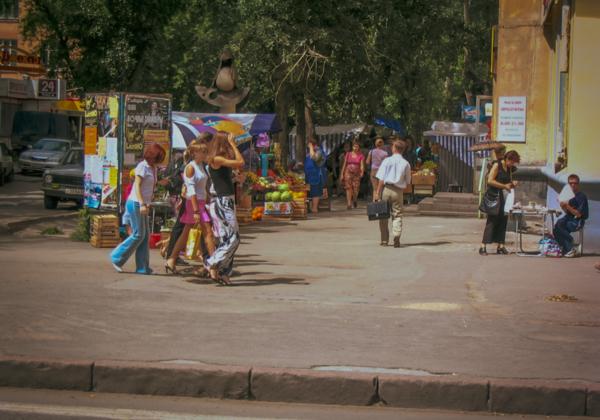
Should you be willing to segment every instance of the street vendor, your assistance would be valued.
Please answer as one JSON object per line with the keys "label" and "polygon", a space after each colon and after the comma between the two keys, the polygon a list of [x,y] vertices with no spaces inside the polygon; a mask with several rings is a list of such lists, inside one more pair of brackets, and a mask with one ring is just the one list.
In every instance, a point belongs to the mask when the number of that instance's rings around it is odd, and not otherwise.
{"label": "street vendor", "polygon": [[305,178],[307,183],[310,187],[309,193],[309,197],[311,200],[311,211],[316,214],[318,211],[319,200],[323,195],[323,190],[326,185],[325,180],[323,177],[323,168],[325,164],[325,158],[315,139],[311,137],[308,140],[308,152],[305,158],[304,164]]}

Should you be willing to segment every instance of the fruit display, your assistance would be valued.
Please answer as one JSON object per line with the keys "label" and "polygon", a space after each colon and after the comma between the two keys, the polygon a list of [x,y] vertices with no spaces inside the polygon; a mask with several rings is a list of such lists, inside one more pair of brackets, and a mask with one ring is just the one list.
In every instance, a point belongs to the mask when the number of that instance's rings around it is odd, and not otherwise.
{"label": "fruit display", "polygon": [[258,221],[262,219],[264,212],[264,207],[255,207],[252,211],[252,212],[251,216],[253,221]]}

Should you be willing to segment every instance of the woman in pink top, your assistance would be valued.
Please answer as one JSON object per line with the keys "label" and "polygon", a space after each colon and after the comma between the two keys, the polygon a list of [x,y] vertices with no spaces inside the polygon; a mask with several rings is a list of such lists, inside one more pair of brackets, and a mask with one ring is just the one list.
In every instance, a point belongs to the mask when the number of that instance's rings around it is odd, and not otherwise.
{"label": "woman in pink top", "polygon": [[357,140],[353,140],[352,151],[346,153],[342,170],[342,176],[345,183],[347,204],[347,209],[356,208],[360,184],[360,181],[365,171],[365,159],[360,150],[360,145]]}
{"label": "woman in pink top", "polygon": [[370,166],[370,178],[373,190],[373,195],[377,189],[378,181],[375,175],[380,166],[382,161],[390,155],[384,146],[384,141],[382,137],[377,137],[375,141],[375,148],[370,151],[366,160],[366,164]]}

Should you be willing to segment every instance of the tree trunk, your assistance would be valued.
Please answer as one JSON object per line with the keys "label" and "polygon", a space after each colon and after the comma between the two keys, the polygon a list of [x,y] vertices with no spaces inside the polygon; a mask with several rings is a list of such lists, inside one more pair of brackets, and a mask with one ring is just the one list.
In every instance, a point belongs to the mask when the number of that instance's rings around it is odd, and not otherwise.
{"label": "tree trunk", "polygon": [[298,94],[294,101],[295,112],[296,126],[295,153],[295,158],[296,162],[303,161],[303,158],[306,153],[306,140],[307,136],[305,112],[305,100],[303,94]]}
{"label": "tree trunk", "polygon": [[[469,68],[470,64],[470,46],[468,45],[468,41],[465,40],[463,47],[464,54],[463,69],[463,83],[467,105],[472,105],[473,99],[472,101],[473,95],[471,91],[471,84]],[[463,5],[463,11],[465,33],[470,25],[470,4],[471,0],[464,0]]]}
{"label": "tree trunk", "polygon": [[307,138],[317,138],[314,120],[313,106],[312,101],[309,97],[305,96],[304,112],[305,116],[305,125],[306,129],[305,130]]}
{"label": "tree trunk", "polygon": [[288,134],[289,136],[288,118],[290,106],[290,99],[285,87],[281,87],[278,92],[275,99],[275,107],[278,120],[280,124],[281,130],[275,137],[274,141],[279,144],[279,156],[276,157],[281,163],[284,168],[287,168],[289,155],[289,147]]}

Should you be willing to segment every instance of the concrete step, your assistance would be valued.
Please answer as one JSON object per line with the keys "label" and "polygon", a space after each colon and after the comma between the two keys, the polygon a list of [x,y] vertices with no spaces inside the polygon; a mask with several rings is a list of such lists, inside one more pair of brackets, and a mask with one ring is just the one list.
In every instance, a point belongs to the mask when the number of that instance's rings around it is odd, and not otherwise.
{"label": "concrete step", "polygon": [[425,210],[419,212],[419,215],[424,216],[438,217],[471,218],[476,218],[478,214],[475,210],[475,212],[468,211],[470,212],[460,211],[435,211]]}
{"label": "concrete step", "polygon": [[456,204],[438,203],[436,202],[431,204],[426,204],[418,208],[422,211],[424,210],[437,211],[454,211],[477,212],[479,206],[475,204]]}
{"label": "concrete step", "polygon": [[439,196],[440,192],[434,196],[434,201],[441,203],[464,203],[477,204],[479,200],[477,195],[470,194],[466,194],[461,196],[450,197],[446,196]]}

